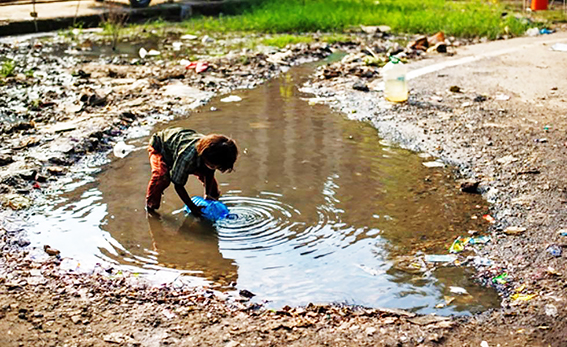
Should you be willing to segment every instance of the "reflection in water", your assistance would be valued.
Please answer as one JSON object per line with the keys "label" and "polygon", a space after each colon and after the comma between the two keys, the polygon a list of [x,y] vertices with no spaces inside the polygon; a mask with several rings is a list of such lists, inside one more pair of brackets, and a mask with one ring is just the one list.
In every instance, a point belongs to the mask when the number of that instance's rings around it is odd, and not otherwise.
{"label": "reflection in water", "polygon": [[[173,228],[169,226],[167,216],[160,218],[148,217],[149,232],[151,236],[153,249],[157,255],[158,265],[201,272],[206,277],[218,283],[225,285],[236,282],[237,272],[237,267],[231,259],[225,259],[219,251],[217,231],[210,222],[197,220],[190,216],[184,218],[182,224]],[[175,224],[176,220],[171,222]]]}
{"label": "reflection in water", "polygon": [[[305,75],[303,68],[295,68],[278,80],[269,82],[257,89],[238,93],[243,102],[224,104],[218,101],[211,103],[216,111],[201,110],[188,117],[163,126],[180,126],[195,129],[203,133],[223,133],[237,140],[242,153],[232,174],[217,176],[223,195],[222,200],[239,218],[220,222],[214,225],[199,223],[180,211],[182,204],[173,189],[166,190],[161,208],[162,220],[147,220],[143,211],[145,189],[150,172],[147,154],[142,150],[131,153],[128,157],[113,161],[97,178],[97,182],[68,196],[43,217],[51,227],[38,236],[54,240],[51,245],[66,254],[80,258],[92,255],[145,271],[169,269],[224,284],[236,281],[237,287],[249,289],[261,300],[270,300],[274,306],[306,304],[310,302],[344,302],[362,305],[405,308],[420,312],[465,313],[499,305],[493,290],[473,285],[464,269],[448,268],[432,272],[424,270],[413,256],[418,252],[444,254],[454,238],[470,229],[483,230],[482,218],[471,218],[485,213],[486,209],[480,197],[462,194],[457,190],[448,170],[424,168],[422,159],[410,152],[381,145],[375,129],[364,123],[348,120],[323,105],[310,105],[296,87]],[[447,308],[435,309],[449,295],[449,286],[465,287],[471,295],[456,298]],[[202,185],[191,177],[187,186],[189,194],[202,194]],[[95,249],[90,245],[83,245],[85,235],[99,238]],[[79,233],[68,228],[76,220],[83,221],[83,230]],[[147,137],[131,143],[142,148],[147,142]],[[78,204],[85,205],[79,213]]]}

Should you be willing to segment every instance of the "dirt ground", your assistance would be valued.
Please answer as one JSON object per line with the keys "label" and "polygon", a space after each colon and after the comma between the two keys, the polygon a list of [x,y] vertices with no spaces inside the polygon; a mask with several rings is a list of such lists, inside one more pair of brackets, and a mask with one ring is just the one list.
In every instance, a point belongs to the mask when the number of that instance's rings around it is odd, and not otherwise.
{"label": "dirt ground", "polygon": [[[372,122],[383,138],[413,150],[428,153],[455,167],[458,175],[491,203],[491,243],[477,254],[490,261],[490,265],[477,265],[479,281],[497,288],[502,297],[502,308],[466,318],[423,316],[397,310],[315,305],[270,311],[250,302],[245,293],[226,295],[209,288],[155,287],[141,279],[106,267],[85,275],[62,270],[56,250],[46,249],[44,257],[26,247],[25,227],[20,224],[28,208],[47,187],[53,187],[85,164],[85,158],[98,159],[132,126],[154,121],[160,112],[175,116],[172,104],[200,105],[211,96],[201,92],[225,93],[235,88],[250,87],[281,72],[282,68],[305,60],[324,57],[336,48],[321,43],[266,53],[223,57],[211,62],[210,70],[199,75],[176,64],[133,64],[129,61],[55,61],[61,70],[74,73],[71,83],[31,105],[27,121],[3,127],[1,160],[2,236],[2,260],[0,264],[0,340],[4,346],[164,346],[437,346],[503,346],[564,346],[567,342],[565,266],[563,249],[567,244],[567,184],[565,175],[567,144],[566,53],[549,50],[555,42],[567,42],[565,33],[488,43],[452,49],[453,55],[403,53],[411,60],[410,102],[393,105],[385,102],[379,87],[379,68],[365,65],[359,55],[370,55],[366,47],[374,47],[372,53],[399,49],[383,38],[372,36],[373,45],[356,40],[339,48],[356,57],[322,68],[304,88],[350,117]],[[19,73],[8,81],[11,88],[34,85],[38,81]],[[17,59],[38,59],[38,43],[20,47],[30,53]],[[0,104],[26,103],[15,94]],[[509,275],[499,283],[492,279],[505,271]],[[58,85],[57,78],[45,78],[42,83]],[[1,48],[5,54],[15,47],[6,43]],[[180,89],[180,83],[194,89]]]}

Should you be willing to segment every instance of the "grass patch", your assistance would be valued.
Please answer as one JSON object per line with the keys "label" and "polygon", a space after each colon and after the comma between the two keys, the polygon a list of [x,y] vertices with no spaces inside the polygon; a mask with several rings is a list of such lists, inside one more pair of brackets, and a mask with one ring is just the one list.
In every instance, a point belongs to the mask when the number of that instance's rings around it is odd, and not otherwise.
{"label": "grass patch", "polygon": [[14,73],[15,68],[15,64],[13,60],[5,60],[2,64],[0,68],[0,78],[6,78],[13,75]]}
{"label": "grass patch", "polygon": [[261,43],[267,46],[274,46],[279,48],[283,48],[290,44],[309,43],[313,42],[313,37],[299,36],[284,34],[286,35],[279,35],[261,40]]}
{"label": "grass patch", "polygon": [[328,32],[342,32],[352,26],[365,25],[389,25],[394,32],[431,34],[443,30],[446,34],[461,37],[487,37],[493,39],[505,34],[517,36],[524,33],[528,26],[528,22],[517,19],[513,16],[501,16],[506,11],[503,5],[496,1],[467,0],[459,1],[429,0],[262,0],[256,0],[249,4],[231,8],[227,11],[228,15],[190,19],[184,22],[186,30],[192,32],[232,32],[237,31],[271,33],[296,33],[321,31]]}

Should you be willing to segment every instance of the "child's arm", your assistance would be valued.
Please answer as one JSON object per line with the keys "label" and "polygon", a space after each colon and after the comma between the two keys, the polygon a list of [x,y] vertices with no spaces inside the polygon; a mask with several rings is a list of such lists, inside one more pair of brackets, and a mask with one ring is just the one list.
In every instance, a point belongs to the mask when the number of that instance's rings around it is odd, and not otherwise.
{"label": "child's arm", "polygon": [[207,199],[218,200],[220,197],[220,191],[218,187],[218,183],[215,178],[214,176],[214,172],[215,171],[211,170],[205,175],[204,174],[205,198]]}
{"label": "child's arm", "polygon": [[201,217],[202,213],[201,212],[202,207],[197,206],[191,201],[190,197],[185,188],[184,185],[173,184],[177,193],[180,198],[191,211],[192,214],[196,217]]}

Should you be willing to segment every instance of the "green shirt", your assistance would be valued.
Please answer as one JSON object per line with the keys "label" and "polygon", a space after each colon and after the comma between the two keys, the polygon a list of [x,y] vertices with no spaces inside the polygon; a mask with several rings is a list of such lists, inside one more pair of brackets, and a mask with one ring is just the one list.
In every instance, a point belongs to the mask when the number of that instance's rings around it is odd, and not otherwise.
{"label": "green shirt", "polygon": [[179,185],[185,185],[190,174],[195,174],[202,165],[201,160],[198,154],[195,146],[197,141],[205,135],[197,133],[193,130],[177,127],[162,130],[154,134],[150,140],[150,145],[157,151],[161,153],[169,169],[170,178],[173,183]]}

